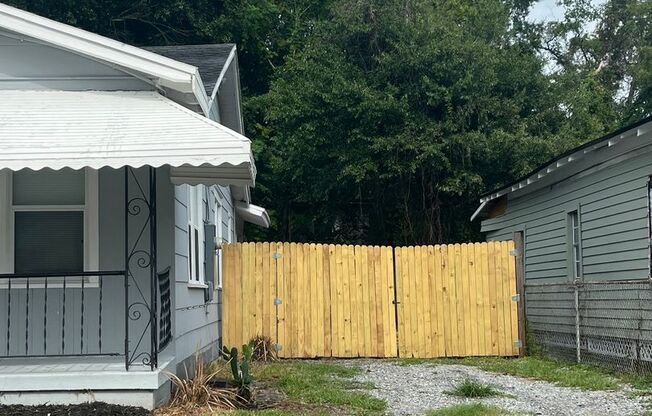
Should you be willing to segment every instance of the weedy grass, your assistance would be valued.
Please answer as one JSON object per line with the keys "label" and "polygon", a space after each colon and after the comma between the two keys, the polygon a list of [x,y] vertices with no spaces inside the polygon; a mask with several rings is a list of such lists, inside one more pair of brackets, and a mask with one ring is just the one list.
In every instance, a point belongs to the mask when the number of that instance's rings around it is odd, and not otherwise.
{"label": "weedy grass", "polygon": [[[396,361],[400,365],[410,365],[428,363],[435,364],[452,364],[472,366],[486,371],[551,382],[564,387],[574,387],[586,390],[616,390],[620,388],[620,382],[627,382],[627,380],[600,368],[586,365],[567,363],[541,357],[506,358],[494,357],[469,357],[458,359],[435,359],[431,360],[403,359]],[[652,386],[652,379],[645,381]],[[643,380],[639,380],[640,385],[644,384]]]}
{"label": "weedy grass", "polygon": [[462,404],[434,410],[427,411],[425,416],[493,416],[514,415],[510,412],[495,406],[491,406],[480,403],[470,403],[466,404]]}
{"label": "weedy grass", "polygon": [[505,394],[492,386],[487,384],[481,383],[477,381],[469,379],[467,379],[457,385],[454,389],[445,392],[446,394],[468,398],[478,398],[493,397],[504,396]]}
{"label": "weedy grass", "polygon": [[386,404],[383,400],[373,397],[362,390],[374,387],[368,383],[359,383],[352,378],[359,373],[359,369],[330,363],[316,362],[283,361],[254,366],[254,379],[271,382],[287,395],[290,400],[298,401],[303,403],[328,406],[345,407],[355,414],[360,415],[379,414],[385,410]]}
{"label": "weedy grass", "polygon": [[[290,411],[272,410],[236,410],[224,414],[224,415],[235,416],[299,416],[308,415],[307,413],[303,413]],[[213,414],[216,416],[221,414]],[[207,416],[214,416],[212,415],[204,415]]]}

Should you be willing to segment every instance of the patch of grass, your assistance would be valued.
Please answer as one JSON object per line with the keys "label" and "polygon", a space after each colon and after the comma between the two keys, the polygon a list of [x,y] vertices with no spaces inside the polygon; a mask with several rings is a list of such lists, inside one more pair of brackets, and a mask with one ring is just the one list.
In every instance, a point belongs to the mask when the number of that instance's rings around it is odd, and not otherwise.
{"label": "patch of grass", "polygon": [[505,394],[490,385],[481,383],[470,379],[466,379],[452,390],[445,393],[459,397],[474,398],[503,396]]}
{"label": "patch of grass", "polygon": [[437,362],[438,360],[433,359],[415,358],[398,358],[393,360],[393,363],[400,366],[406,366],[433,363]]}
{"label": "patch of grass", "polygon": [[[606,371],[592,366],[566,363],[541,357],[508,358],[490,357],[470,357],[458,359],[437,359],[425,361],[434,364],[457,364],[477,367],[486,371],[512,375],[527,378],[548,381],[564,387],[574,387],[586,390],[616,390],[620,387],[618,378]],[[403,360],[402,365],[410,365],[410,361]]]}
{"label": "patch of grass", "polygon": [[439,409],[431,410],[426,413],[426,416],[495,416],[512,415],[512,413],[497,407],[487,405],[480,403],[470,403],[466,404],[462,404]]}
{"label": "patch of grass", "polygon": [[385,410],[387,404],[382,400],[375,398],[360,390],[368,389],[374,387],[367,383],[359,383],[351,378],[359,373],[359,369],[329,363],[317,362],[303,362],[283,361],[254,367],[254,379],[271,381],[276,385],[292,400],[310,404],[347,407],[356,414],[360,415],[377,414]]}
{"label": "patch of grass", "polygon": [[216,414],[215,415],[246,416],[297,416],[304,415],[304,413],[298,413],[289,411],[269,410],[237,410],[228,413],[224,413]]}

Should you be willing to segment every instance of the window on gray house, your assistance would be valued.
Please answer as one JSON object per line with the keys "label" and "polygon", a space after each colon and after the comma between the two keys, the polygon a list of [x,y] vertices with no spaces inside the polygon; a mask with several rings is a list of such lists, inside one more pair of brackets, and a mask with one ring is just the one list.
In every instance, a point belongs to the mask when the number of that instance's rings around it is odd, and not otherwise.
{"label": "window on gray house", "polygon": [[577,279],[581,277],[581,263],[580,228],[578,210],[568,213],[569,219],[570,245],[570,257],[572,272],[572,278]]}
{"label": "window on gray house", "polygon": [[12,182],[12,213],[14,236],[14,273],[55,273],[84,271],[84,224],[85,202],[85,175],[83,170],[77,171],[67,169],[59,171],[21,171],[13,173]]}

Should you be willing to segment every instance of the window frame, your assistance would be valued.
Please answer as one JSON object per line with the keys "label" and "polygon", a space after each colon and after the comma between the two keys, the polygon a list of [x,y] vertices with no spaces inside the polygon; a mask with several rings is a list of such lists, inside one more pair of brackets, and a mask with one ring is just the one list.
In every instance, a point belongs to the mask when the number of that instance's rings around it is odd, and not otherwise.
{"label": "window frame", "polygon": [[187,226],[188,238],[188,286],[193,287],[203,288],[207,287],[205,277],[204,257],[205,243],[204,229],[205,219],[205,205],[204,198],[205,186],[200,184],[198,185],[188,185],[188,205],[187,209],[188,215],[188,222]]}
{"label": "window frame", "polygon": [[[84,167],[84,204],[56,205],[13,205],[13,172],[8,170],[0,171],[0,196],[4,202],[0,204],[0,242],[3,248],[0,252],[0,274],[15,274],[15,212],[51,212],[55,211],[72,212],[83,212],[84,242],[83,265],[83,271],[88,272],[99,271],[99,174],[97,170]],[[98,287],[99,283],[98,277],[89,276],[87,277],[65,277],[66,287],[80,287],[83,281],[85,287]],[[54,288],[63,286],[64,276],[47,278],[47,286]],[[45,278],[33,278],[28,280],[30,288],[41,288],[45,286]],[[28,279],[21,278],[13,278],[11,284],[12,288],[26,288]],[[5,278],[0,283],[0,288],[8,288],[8,282]]]}
{"label": "window frame", "polygon": [[581,280],[583,277],[582,248],[580,208],[575,206],[575,208],[567,211],[567,231],[568,257],[567,261],[569,269],[569,278],[573,281]]}
{"label": "window frame", "polygon": [[223,232],[223,206],[220,200],[220,193],[215,189],[213,190],[214,204],[214,219],[216,239],[218,243],[215,252],[215,269],[214,284],[216,289],[221,290],[223,285],[222,266],[222,244],[224,243]]}

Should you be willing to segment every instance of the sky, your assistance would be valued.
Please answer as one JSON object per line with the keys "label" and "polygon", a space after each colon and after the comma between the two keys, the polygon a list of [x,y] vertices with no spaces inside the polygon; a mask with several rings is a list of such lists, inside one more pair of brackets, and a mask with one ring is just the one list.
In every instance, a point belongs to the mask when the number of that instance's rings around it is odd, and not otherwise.
{"label": "sky", "polygon": [[[561,19],[563,16],[564,10],[563,6],[558,5],[558,0],[539,0],[531,7],[529,18],[534,21],[548,21]],[[599,5],[604,4],[607,0],[591,0],[594,5]]]}
{"label": "sky", "polygon": [[557,20],[563,17],[563,7],[558,5],[557,4],[557,0],[540,0],[533,5],[530,11],[529,19],[536,21],[544,21]]}

